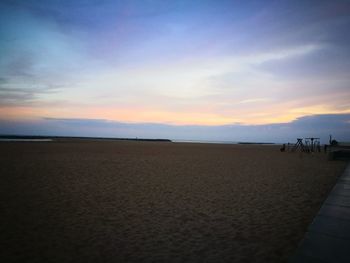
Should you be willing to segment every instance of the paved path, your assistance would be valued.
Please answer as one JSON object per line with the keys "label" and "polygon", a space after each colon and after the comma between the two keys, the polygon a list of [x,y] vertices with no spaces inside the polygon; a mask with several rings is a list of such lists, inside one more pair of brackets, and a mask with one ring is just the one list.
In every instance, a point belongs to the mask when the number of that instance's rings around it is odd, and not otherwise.
{"label": "paved path", "polygon": [[318,262],[325,262],[350,263],[350,162],[345,171],[339,179],[322,206],[319,212],[308,229],[303,240],[297,250],[295,255],[290,260],[291,263]]}

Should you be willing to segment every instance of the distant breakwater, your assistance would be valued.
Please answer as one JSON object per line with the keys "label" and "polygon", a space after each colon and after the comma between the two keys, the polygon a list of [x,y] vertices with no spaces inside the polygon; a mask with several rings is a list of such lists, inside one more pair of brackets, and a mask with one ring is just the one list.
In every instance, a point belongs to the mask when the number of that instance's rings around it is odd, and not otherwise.
{"label": "distant breakwater", "polygon": [[138,141],[169,142],[173,142],[169,139],[159,139],[137,138],[127,138],[99,137],[86,137],[64,136],[46,136],[40,135],[36,136],[28,135],[0,135],[0,140],[7,141],[22,141],[27,140],[29,141],[58,140],[62,139],[67,140],[89,140],[110,141],[120,140],[125,141]]}

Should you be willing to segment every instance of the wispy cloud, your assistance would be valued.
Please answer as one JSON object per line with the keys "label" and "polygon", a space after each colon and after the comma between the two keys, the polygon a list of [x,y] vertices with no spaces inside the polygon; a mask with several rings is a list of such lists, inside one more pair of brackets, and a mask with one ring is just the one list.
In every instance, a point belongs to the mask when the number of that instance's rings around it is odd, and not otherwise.
{"label": "wispy cloud", "polygon": [[251,98],[253,99],[248,99],[237,102],[240,104],[251,103],[261,102],[265,102],[271,100],[268,98]]}
{"label": "wispy cloud", "polygon": [[264,53],[251,55],[246,59],[248,63],[255,64],[259,64],[271,61],[280,60],[290,59],[301,56],[304,56],[314,52],[321,51],[322,49],[322,45],[318,44],[310,44],[306,45],[298,46],[287,49],[278,50],[271,52]]}

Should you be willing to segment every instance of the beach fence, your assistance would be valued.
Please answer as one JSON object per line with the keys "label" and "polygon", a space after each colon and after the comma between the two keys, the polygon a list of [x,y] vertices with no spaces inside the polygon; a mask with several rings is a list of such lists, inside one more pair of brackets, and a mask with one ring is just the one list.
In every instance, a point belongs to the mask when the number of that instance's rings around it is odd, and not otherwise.
{"label": "beach fence", "polygon": [[344,143],[346,142],[340,143],[342,142],[338,143],[337,141],[337,143],[332,145],[332,144],[328,146],[327,153],[328,151],[328,159],[331,160],[350,160],[350,143]]}

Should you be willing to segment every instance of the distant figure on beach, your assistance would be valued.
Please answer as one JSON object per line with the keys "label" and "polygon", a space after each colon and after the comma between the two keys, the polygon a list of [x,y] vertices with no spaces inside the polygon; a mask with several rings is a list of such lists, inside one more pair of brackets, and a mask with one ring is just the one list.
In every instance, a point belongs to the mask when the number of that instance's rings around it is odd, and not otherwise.
{"label": "distant figure on beach", "polygon": [[282,148],[280,148],[280,150],[281,152],[285,152],[286,148],[286,144],[283,144]]}
{"label": "distant figure on beach", "polygon": [[326,154],[328,146],[326,143],[324,146],[324,151]]}
{"label": "distant figure on beach", "polygon": [[338,141],[334,139],[332,139],[332,135],[330,135],[329,142],[330,146],[337,146],[338,145]]}

